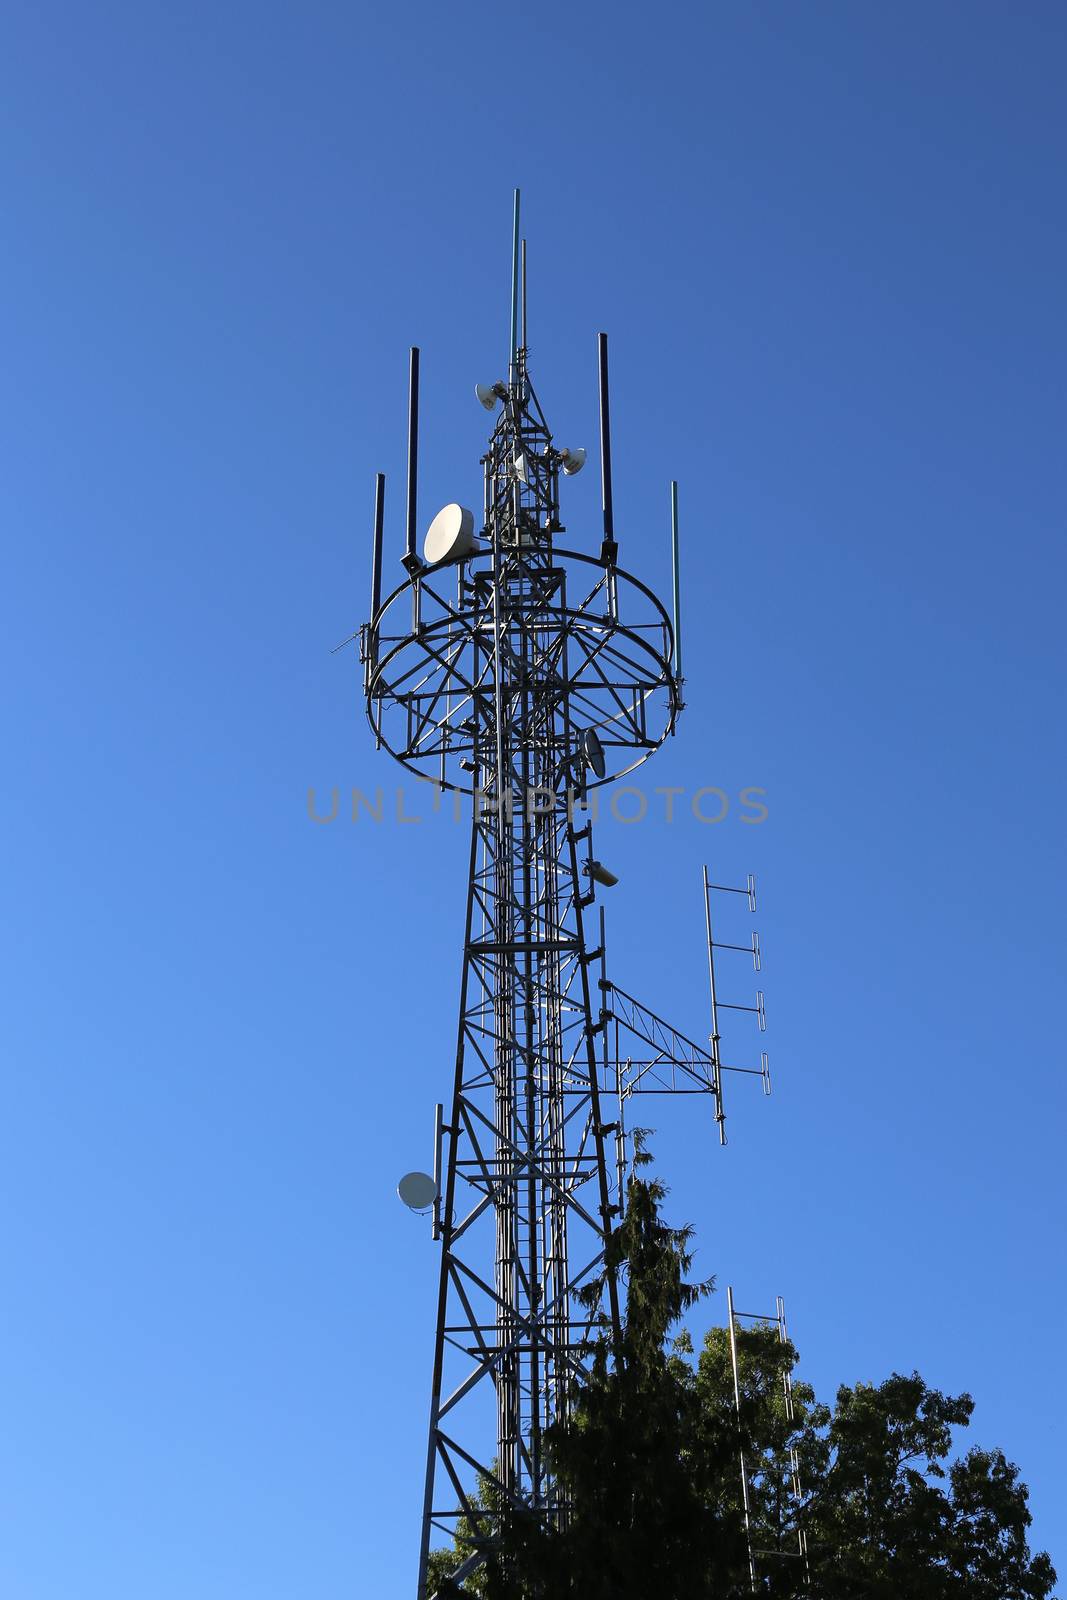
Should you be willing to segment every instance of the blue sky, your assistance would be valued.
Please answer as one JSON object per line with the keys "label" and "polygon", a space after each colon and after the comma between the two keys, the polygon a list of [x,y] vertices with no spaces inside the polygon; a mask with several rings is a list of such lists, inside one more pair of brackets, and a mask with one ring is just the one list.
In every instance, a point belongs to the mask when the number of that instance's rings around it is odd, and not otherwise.
{"label": "blue sky", "polygon": [[[1066,1567],[1059,1332],[1063,1324],[1063,543],[1064,11],[1054,4],[591,6],[67,5],[12,0],[3,25],[5,612],[7,923],[2,1197],[4,1426],[0,1590],[21,1600],[299,1600],[412,1594],[436,1264],[426,1230],[392,1195],[398,1174],[428,1161],[432,1107],[449,1085],[465,865],[462,831],[447,821],[311,824],[306,790],[395,788],[400,772],[370,746],[352,654],[329,652],[365,617],[373,472],[389,473],[387,571],[398,574],[407,345],[423,348],[422,520],[451,498],[476,502],[486,421],[471,386],[498,376],[506,356],[510,190],[521,183],[530,246],[532,371],[559,439],[595,444],[595,333],[611,332],[616,519],[625,564],[668,593],[667,482],[682,482],[688,711],[647,783],[766,788],[767,822],[604,824],[598,847],[623,880],[609,902],[615,977],[691,1032],[707,1028],[699,864],[728,880],[758,874],[774,1097],[735,1088],[729,1149],[681,1104],[656,1107],[657,1150],[677,1218],[697,1225],[700,1266],[756,1309],[783,1293],[806,1373],[822,1391],[899,1368],[975,1394],[974,1439],[1003,1446],[1033,1487],[1034,1539]],[[569,538],[595,549],[599,485],[592,469],[566,486]]]}

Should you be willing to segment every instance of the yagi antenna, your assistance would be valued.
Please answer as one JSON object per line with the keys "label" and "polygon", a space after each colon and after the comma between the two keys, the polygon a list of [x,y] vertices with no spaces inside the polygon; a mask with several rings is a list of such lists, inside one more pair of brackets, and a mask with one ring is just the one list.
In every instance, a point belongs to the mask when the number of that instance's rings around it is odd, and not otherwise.
{"label": "yagi antenna", "polygon": [[[760,1078],[765,1096],[772,1092],[767,1051],[761,1051],[759,1067],[738,1066],[722,1058],[721,1013],[745,1010],[755,1014],[761,1032],[766,1024],[762,991],[757,993],[756,1006],[742,1006],[720,999],[715,952],[726,950],[748,954],[759,973],[763,960],[758,935],[752,934],[750,944],[730,943],[714,938],[712,922],[712,894],[716,891],[745,895],[754,908],[756,887],[751,875],[744,888],[713,884],[704,867],[704,889],[711,1018],[711,1032],[705,1045],[683,1032],[607,977],[602,950],[600,989],[604,996],[599,1027],[612,1029],[613,1041],[605,1060],[615,1060],[620,1124],[626,1099],[639,1094],[698,1094],[711,1097],[720,1144],[726,1145],[723,1075],[732,1072]],[[594,882],[601,882],[595,861],[584,869]],[[579,746],[579,756],[585,759],[589,752],[583,737]],[[573,838],[591,838],[591,824]],[[592,893],[581,898],[582,906],[592,898]]]}
{"label": "yagi antenna", "polygon": [[760,1077],[765,1095],[771,1094],[771,1080],[767,1052],[761,1051],[760,1067],[744,1067],[722,1062],[719,1011],[747,1012],[754,1015],[760,1032],[766,1032],[766,1017],[763,990],[756,990],[755,1005],[749,1006],[721,1000],[717,992],[715,954],[716,950],[728,950],[750,955],[755,973],[762,971],[762,953],[758,933],[753,930],[749,944],[740,944],[714,939],[711,896],[715,892],[744,895],[748,899],[750,911],[754,913],[756,905],[754,876],[749,874],[743,888],[712,883],[705,864],[703,876],[711,1019],[710,1047],[713,1081],[718,1087],[718,1118],[721,1144],[725,1144],[725,1113],[723,1109],[721,1086],[723,1072],[731,1072]]}
{"label": "yagi antenna", "polygon": [[[739,1449],[742,1494],[751,1586],[753,1594],[757,1588],[756,1555],[764,1561],[767,1557],[797,1559],[803,1563],[805,1587],[811,1583],[807,1535],[804,1523],[804,1503],[798,1450],[791,1445],[788,1452],[788,1493],[793,1502],[797,1550],[792,1552],[781,1549],[756,1551],[752,1547],[749,1496],[749,1477],[743,1445]],[[783,1345],[790,1343],[786,1322],[784,1298],[776,1295],[776,1308],[773,1314],[741,1311],[735,1308],[732,1285],[726,1288],[729,1344],[735,1401],[735,1411],[739,1432],[741,1427],[741,1402],[737,1336],[744,1321],[764,1327],[776,1327],[779,1343]],[[791,1433],[796,1421],[791,1365],[783,1364],[782,1373],[783,1407],[785,1419]]]}
{"label": "yagi antenna", "polygon": [[739,1438],[738,1447],[742,1494],[743,1516],[748,1559],[751,1593],[756,1594],[756,1573],[751,1533],[751,1518],[748,1473],[741,1422],[741,1404],[736,1335],[737,1331],[732,1286],[727,1286],[728,1333],[735,1404]]}

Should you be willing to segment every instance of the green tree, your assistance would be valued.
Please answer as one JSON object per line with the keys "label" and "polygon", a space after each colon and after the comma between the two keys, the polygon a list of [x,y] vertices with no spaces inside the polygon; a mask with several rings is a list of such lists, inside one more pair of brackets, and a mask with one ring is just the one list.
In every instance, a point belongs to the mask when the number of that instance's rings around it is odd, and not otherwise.
{"label": "green tree", "polygon": [[495,1568],[482,1566],[467,1578],[461,1586],[453,1582],[452,1575],[471,1550],[478,1537],[499,1535],[500,1519],[493,1513],[498,1498],[492,1480],[481,1477],[474,1499],[481,1522],[477,1529],[468,1517],[458,1518],[453,1546],[432,1550],[429,1555],[427,1591],[431,1595],[436,1594],[443,1600],[451,1596],[476,1596],[480,1600],[486,1600],[490,1575],[499,1576]]}
{"label": "green tree", "polygon": [[587,1381],[574,1391],[570,1415],[548,1431],[546,1443],[556,1482],[571,1511],[564,1528],[552,1532],[537,1524],[512,1524],[503,1537],[505,1569],[519,1582],[506,1593],[533,1600],[580,1593],[584,1600],[617,1600],[621,1594],[676,1596],[704,1600],[720,1594],[743,1546],[743,1528],[737,1508],[723,1502],[719,1489],[736,1448],[732,1421],[702,1406],[691,1366],[669,1345],[671,1331],[682,1316],[713,1289],[712,1282],[689,1282],[693,1251],[691,1229],[670,1227],[661,1216],[666,1186],[647,1170],[650,1158],[638,1134],[623,1220],[613,1239],[614,1264],[626,1293],[620,1342],[612,1360],[607,1330],[603,1328]]}
{"label": "green tree", "polygon": [[1030,1555],[1026,1535],[1030,1522],[1028,1490],[1002,1452],[975,1448],[950,1463],[954,1429],[967,1426],[974,1408],[970,1395],[949,1396],[928,1387],[916,1372],[906,1377],[895,1373],[881,1384],[839,1388],[833,1415],[811,1448],[823,1471],[812,1471],[807,1526],[813,1569],[826,1596],[884,1598],[906,1594],[921,1600],[1046,1600],[1057,1577],[1046,1554]]}
{"label": "green tree", "polygon": [[[1047,1600],[1056,1578],[1047,1554],[1030,1554],[1026,1536],[1030,1521],[1027,1489],[1002,1452],[975,1449],[952,1461],[954,1431],[968,1425],[974,1407],[970,1395],[948,1395],[928,1387],[918,1374],[889,1376],[882,1384],[839,1388],[833,1410],[818,1404],[809,1386],[794,1382],[790,1422],[782,1382],[795,1365],[796,1351],[771,1327],[754,1327],[737,1333],[740,1400],[739,1446],[745,1451],[758,1593],[781,1600],[812,1593],[824,1600],[888,1600],[905,1595],[920,1600]],[[709,1331],[698,1362],[697,1383],[706,1409],[725,1413],[735,1408],[727,1329]],[[791,1449],[799,1467],[800,1500],[792,1495]],[[728,1494],[741,1499],[739,1462]],[[741,1574],[730,1593],[743,1594],[749,1587]],[[800,1555],[800,1531],[806,1539],[807,1559]]]}
{"label": "green tree", "polygon": [[[668,1346],[671,1329],[712,1287],[712,1282],[691,1283],[692,1230],[671,1228],[660,1214],[666,1186],[647,1171],[650,1158],[638,1133],[624,1219],[612,1240],[612,1264],[625,1288],[625,1312],[618,1349],[611,1351],[608,1327],[602,1325],[592,1350],[588,1379],[572,1392],[569,1415],[546,1433],[545,1445],[557,1484],[571,1510],[563,1528],[547,1530],[538,1519],[517,1514],[497,1514],[498,1543],[493,1559],[463,1590],[493,1600],[549,1600],[579,1592],[585,1600],[618,1600],[619,1595],[684,1595],[690,1600],[717,1597],[743,1551],[743,1526],[737,1509],[718,1494],[729,1461],[736,1459],[736,1424],[703,1406],[691,1365]],[[435,1552],[435,1575],[444,1580],[462,1558],[458,1551]],[[587,1293],[590,1304],[599,1301],[602,1285],[595,1282]]]}
{"label": "green tree", "polygon": [[[621,1345],[612,1361],[602,1328],[587,1380],[573,1392],[569,1416],[551,1429],[546,1442],[555,1476],[570,1510],[564,1527],[549,1530],[531,1516],[503,1511],[483,1484],[481,1500],[497,1537],[496,1556],[456,1592],[491,1600],[556,1600],[571,1594],[594,1600],[742,1600],[752,1595],[748,1546],[753,1550],[757,1594],[775,1600],[1048,1600],[1057,1578],[1047,1555],[1030,1553],[1028,1489],[1003,1453],[976,1448],[952,1460],[954,1433],[969,1424],[974,1401],[929,1388],[917,1373],[839,1389],[833,1409],[819,1403],[809,1385],[791,1381],[796,1351],[766,1324],[736,1330],[740,1406],[735,1405],[728,1330],[711,1328],[696,1358],[687,1332],[670,1341],[675,1324],[711,1289],[711,1282],[691,1284],[692,1235],[663,1222],[664,1185],[647,1171],[649,1157],[638,1140],[624,1220],[615,1237],[616,1264],[626,1290]],[[442,1597],[461,1554],[442,1550],[432,1558]],[[741,1487],[744,1454],[751,1527],[746,1537]]]}

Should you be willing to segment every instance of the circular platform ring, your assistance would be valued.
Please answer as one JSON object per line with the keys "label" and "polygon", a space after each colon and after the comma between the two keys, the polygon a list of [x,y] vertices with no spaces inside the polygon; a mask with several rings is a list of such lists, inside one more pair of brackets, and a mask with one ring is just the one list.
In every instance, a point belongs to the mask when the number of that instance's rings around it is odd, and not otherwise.
{"label": "circular platform ring", "polygon": [[[680,708],[679,687],[672,671],[673,632],[667,612],[652,591],[622,568],[610,570],[617,601],[615,618],[608,610],[608,573],[597,559],[571,550],[553,549],[550,570],[572,577],[572,563],[597,574],[577,603],[541,604],[527,620],[515,617],[502,637],[499,663],[491,610],[461,607],[444,589],[462,564],[466,593],[491,570],[491,550],[446,562],[399,585],[381,607],[367,635],[374,641],[375,661],[368,676],[367,713],[376,739],[407,769],[454,792],[476,793],[475,729],[492,717],[494,668],[514,692],[521,685],[521,662],[510,641],[526,630],[535,637],[543,661],[550,657],[567,704],[566,726],[556,739],[564,765],[557,777],[560,791],[580,778],[589,789],[617,780],[644,762],[672,731]],[[591,772],[581,758],[585,730],[594,730],[605,759],[603,776]],[[411,630],[417,583],[419,632]],[[665,696],[661,709],[652,704],[658,690]]]}

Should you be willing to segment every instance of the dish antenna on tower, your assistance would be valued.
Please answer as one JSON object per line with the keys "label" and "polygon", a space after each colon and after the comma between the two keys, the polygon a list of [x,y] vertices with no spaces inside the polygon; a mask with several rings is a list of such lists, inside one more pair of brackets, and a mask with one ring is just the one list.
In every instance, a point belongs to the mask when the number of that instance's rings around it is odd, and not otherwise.
{"label": "dish antenna on tower", "polygon": [[594,728],[587,728],[582,731],[581,742],[581,755],[584,763],[597,779],[604,779],[606,770],[605,753],[600,739]]}
{"label": "dish antenna on tower", "polygon": [[397,1195],[410,1210],[425,1215],[432,1206],[438,1195],[438,1184],[432,1176],[420,1171],[412,1171],[402,1177],[397,1186]]}
{"label": "dish antenna on tower", "polygon": [[492,411],[495,407],[498,400],[505,400],[507,396],[507,388],[503,382],[499,381],[492,385],[476,384],[475,389],[476,396],[482,406],[488,411]]}
{"label": "dish antenna on tower", "polygon": [[424,539],[424,557],[427,563],[432,565],[451,559],[463,558],[476,553],[479,547],[474,537],[474,517],[473,512],[457,503],[450,503],[440,510],[431,522]]}

